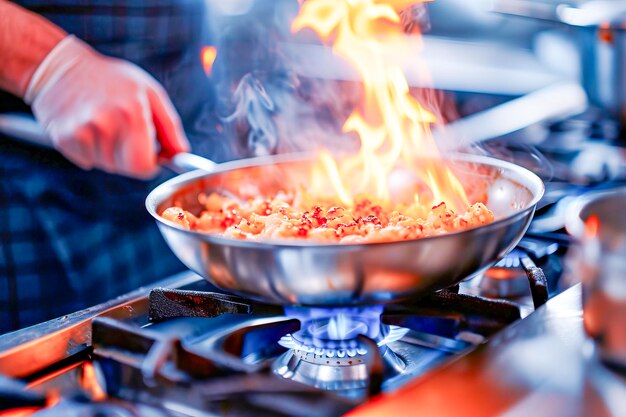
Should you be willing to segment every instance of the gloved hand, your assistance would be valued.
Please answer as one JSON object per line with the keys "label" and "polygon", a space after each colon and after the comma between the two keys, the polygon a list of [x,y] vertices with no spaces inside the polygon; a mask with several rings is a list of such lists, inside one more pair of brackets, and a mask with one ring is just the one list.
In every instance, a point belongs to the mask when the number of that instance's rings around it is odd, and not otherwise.
{"label": "gloved hand", "polygon": [[153,176],[157,170],[157,156],[159,144],[163,152],[169,155],[188,150],[189,146],[178,115],[164,90],[157,81],[140,68],[128,62],[101,55],[86,44],[73,36],[67,36],[52,50],[35,71],[25,94],[24,100],[32,106],[35,117],[45,128],[55,147],[70,160],[84,169],[99,168],[108,172],[143,178]]}

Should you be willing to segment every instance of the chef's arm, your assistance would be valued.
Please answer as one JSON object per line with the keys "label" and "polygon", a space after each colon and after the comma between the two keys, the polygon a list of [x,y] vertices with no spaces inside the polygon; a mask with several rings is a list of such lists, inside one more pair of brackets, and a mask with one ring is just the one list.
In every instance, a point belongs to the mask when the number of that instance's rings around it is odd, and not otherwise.
{"label": "chef's arm", "polygon": [[28,84],[35,70],[52,49],[67,35],[62,29],[42,17],[5,0],[0,0],[0,62],[0,89],[7,91],[19,97],[24,97]]}
{"label": "chef's arm", "polygon": [[71,161],[84,169],[98,168],[108,172],[140,178],[147,178],[157,173],[158,154],[170,156],[188,150],[189,146],[179,116],[162,86],[145,71],[129,62],[102,55],[78,38],[67,34],[50,22],[4,0],[0,1],[0,87],[23,98],[31,107],[36,120],[44,127],[52,145]]}

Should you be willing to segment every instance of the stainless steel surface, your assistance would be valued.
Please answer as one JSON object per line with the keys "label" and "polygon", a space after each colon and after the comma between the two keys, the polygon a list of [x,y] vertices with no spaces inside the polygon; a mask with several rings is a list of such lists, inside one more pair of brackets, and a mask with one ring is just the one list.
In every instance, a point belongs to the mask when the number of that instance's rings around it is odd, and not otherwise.
{"label": "stainless steel surface", "polygon": [[[359,345],[353,355],[328,355],[315,349],[295,343],[291,335],[286,335],[281,340],[281,345],[291,348],[273,363],[272,368],[274,372],[284,378],[293,380],[322,389],[328,389],[345,392],[350,391],[352,395],[367,387],[370,381],[371,371],[367,369],[373,355],[365,345]],[[382,387],[382,391],[391,391],[403,385],[419,374],[443,361],[451,355],[469,351],[474,348],[472,344],[459,340],[424,333],[396,326],[391,326],[388,335],[377,342],[383,362],[384,381]]]}
{"label": "stainless steel surface", "polygon": [[566,227],[568,232],[578,239],[583,240],[585,237],[585,223],[591,215],[596,215],[602,226],[600,240],[607,239],[603,244],[607,244],[611,241],[617,239],[617,243],[623,237],[626,232],[626,226],[623,215],[626,208],[626,187],[620,187],[612,190],[588,193],[578,198],[571,206],[566,219]]}
{"label": "stainless steel surface", "polygon": [[367,386],[369,378],[368,367],[366,363],[361,357],[350,359],[350,365],[347,364],[348,360],[341,360],[346,363],[339,365],[339,361],[335,361],[327,360],[328,364],[324,364],[319,361],[310,360],[317,356],[316,355],[300,351],[289,350],[279,357],[273,365],[274,372],[284,378],[289,379],[321,389],[343,390],[363,388]]}
{"label": "stainless steel surface", "polygon": [[184,152],[180,152],[162,163],[175,171],[180,173],[184,172],[188,172],[192,170],[202,170],[206,172],[212,172],[216,169],[217,164],[210,160],[201,156],[195,154]]}
{"label": "stainless steel surface", "polygon": [[[464,40],[452,40],[445,37],[427,36],[421,37],[409,37],[408,41],[411,45],[411,53],[399,55],[389,48],[384,58],[401,66],[410,86],[433,88],[442,90],[514,96],[520,96],[563,82],[562,75],[553,72],[542,65],[532,53],[521,48],[490,42],[475,42]],[[305,78],[318,79],[360,81],[360,77],[350,65],[332,53],[332,47],[312,44],[283,44],[287,53],[297,64],[294,71]],[[560,104],[567,106],[567,102],[563,100]],[[424,67],[428,68],[428,74],[424,72]]]}
{"label": "stainless steel surface", "polygon": [[493,138],[506,135],[538,123],[563,119],[569,116],[581,113],[587,108],[587,99],[584,91],[578,84],[570,82],[563,82],[548,86],[490,109],[469,116],[446,125],[433,132],[442,150],[453,150],[463,146],[469,146]]}
{"label": "stainless steel surface", "polygon": [[[578,245],[572,246],[567,257],[570,273],[570,280],[582,281],[583,286],[584,323],[586,332],[596,343],[600,357],[606,362],[626,369],[626,218],[623,213],[626,208],[626,187],[600,193],[591,193],[580,198],[574,206],[567,221],[567,229],[578,239]],[[596,217],[596,223],[591,220],[592,216]]]}
{"label": "stainless steel surface", "polygon": [[[136,317],[147,316],[148,307],[147,296],[153,286],[139,288],[135,291],[102,304],[46,322],[0,336],[0,374],[17,378],[25,377],[64,360],[69,357],[85,351],[91,344],[91,323],[94,317],[106,317],[135,320]],[[158,287],[178,287],[202,280],[199,276],[190,272],[185,272],[153,284]],[[147,317],[145,321],[137,324],[147,324]]]}
{"label": "stainless steel surface", "polygon": [[529,317],[514,324],[471,353],[428,374],[418,378],[396,392],[385,394],[351,412],[351,417],[428,415],[477,417],[498,415],[510,417],[532,416],[536,417],[625,416],[626,378],[603,367],[587,348],[582,325],[581,286],[576,286],[551,300]]}
{"label": "stainless steel surface", "polygon": [[626,17],[626,1],[622,0],[588,0],[586,1],[581,1],[577,4],[573,5],[565,3],[557,6],[557,15],[561,21],[570,25],[579,26],[593,26],[610,25],[618,28],[624,21]]}
{"label": "stainless steel surface", "polygon": [[533,0],[494,0],[492,4],[492,10],[495,12],[517,16],[550,21],[558,21],[557,8],[558,3],[549,3]]}
{"label": "stainless steel surface", "polygon": [[626,28],[622,25],[612,27],[594,26],[578,28],[578,32],[582,74],[582,83],[591,103],[609,111],[624,124],[626,117],[626,66]]}
{"label": "stainless steel surface", "polygon": [[39,124],[30,116],[18,113],[7,113],[5,114],[0,114],[0,133],[32,143],[41,146],[48,147],[52,147],[52,143]]}
{"label": "stainless steel surface", "polygon": [[611,112],[622,124],[626,123],[626,52],[626,1],[619,0],[604,1],[592,0],[575,3],[558,1],[548,4],[535,1],[524,1],[498,0],[494,6],[494,10],[504,13],[528,17],[551,20],[576,29],[570,33],[577,37],[576,44],[578,44],[581,69],[581,83],[588,96],[591,104]]}
{"label": "stainless steel surface", "polygon": [[[408,241],[356,245],[322,244],[300,240],[267,242],[238,240],[183,229],[161,217],[160,212],[177,201],[190,208],[198,208],[197,195],[200,191],[221,190],[237,195],[244,187],[253,187],[260,195],[286,188],[286,181],[297,185],[312,161],[304,159],[288,162],[277,160],[276,164],[267,164],[267,159],[222,164],[215,173],[194,172],[182,175],[159,186],[147,197],[146,206],[172,250],[185,265],[222,289],[265,302],[287,305],[331,306],[388,303],[449,286],[490,266],[515,246],[527,228],[544,189],[541,180],[528,170],[506,162],[484,157],[466,155],[455,157],[455,164],[473,164],[490,172],[494,176],[487,185],[487,204],[496,216],[496,221],[488,225],[460,232]],[[241,168],[244,163],[253,166]]]}
{"label": "stainless steel surface", "polygon": [[491,10],[502,13],[531,18],[565,23],[570,25],[581,26],[599,26],[603,24],[619,24],[626,14],[626,1],[622,0],[603,0],[551,1],[547,2],[540,0],[495,0]]}

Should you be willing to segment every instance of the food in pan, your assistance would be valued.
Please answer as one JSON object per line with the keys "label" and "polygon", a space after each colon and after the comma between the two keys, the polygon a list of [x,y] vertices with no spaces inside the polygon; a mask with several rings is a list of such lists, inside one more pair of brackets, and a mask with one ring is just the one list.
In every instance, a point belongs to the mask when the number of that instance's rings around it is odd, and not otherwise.
{"label": "food in pan", "polygon": [[351,207],[336,206],[336,202],[313,199],[304,191],[292,192],[280,192],[269,198],[255,198],[242,201],[215,193],[208,194],[202,193],[197,197],[203,209],[197,216],[180,207],[169,207],[162,212],[161,216],[187,229],[239,239],[264,240],[289,239],[305,239],[324,242],[347,243],[364,243],[408,240],[464,230],[492,222],[495,215],[481,202],[470,205],[464,212],[457,213],[442,203],[426,210],[420,205],[383,205],[374,203],[365,197],[355,199],[355,204]]}
{"label": "food in pan", "polygon": [[[186,204],[169,207],[161,213],[163,217],[189,229],[240,239],[272,240],[279,239],[306,239],[325,242],[358,243],[407,240],[453,232],[480,226],[492,222],[495,215],[481,202],[487,199],[468,197],[469,187],[455,173],[452,165],[445,161],[431,132],[432,127],[446,124],[437,95],[411,89],[400,65],[383,52],[393,50],[395,55],[413,54],[416,44],[407,37],[398,11],[406,7],[405,1],[373,0],[365,1],[311,0],[302,3],[301,11],[292,23],[292,31],[312,29],[326,45],[331,45],[334,53],[354,66],[361,79],[359,101],[343,124],[342,132],[354,140],[357,136],[361,145],[350,153],[331,142],[324,146],[305,147],[318,153],[305,189],[297,189],[256,197],[240,199],[218,194],[200,195],[199,202],[204,209],[191,212]],[[392,186],[405,183],[398,175],[406,175],[408,186],[419,184],[418,190],[395,192]],[[325,141],[336,137],[332,133]],[[403,201],[407,196],[414,201]]]}

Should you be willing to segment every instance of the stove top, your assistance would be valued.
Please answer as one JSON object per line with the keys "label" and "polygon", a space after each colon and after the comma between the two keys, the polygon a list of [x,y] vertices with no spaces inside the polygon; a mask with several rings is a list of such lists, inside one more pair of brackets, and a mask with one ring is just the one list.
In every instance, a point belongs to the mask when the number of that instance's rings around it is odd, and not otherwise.
{"label": "stove top", "polygon": [[[571,179],[573,159],[522,141],[484,144],[486,150],[518,163],[538,161],[538,166],[552,168],[544,174],[553,176],[529,231],[517,248],[484,274],[419,299],[383,306],[328,308],[278,307],[220,293],[195,274],[187,273],[96,307],[0,337],[0,373],[11,379],[0,379],[0,408],[30,407],[39,415],[97,416],[312,415],[341,415],[382,393],[393,394],[488,344],[492,337],[533,316],[536,309],[568,286],[559,280],[563,271],[562,257],[570,241],[562,229],[562,211],[568,196],[587,189]],[[579,132],[573,122],[560,132]]]}
{"label": "stove top", "polygon": [[[0,337],[0,373],[17,379],[0,381],[0,396],[5,407],[34,407],[38,415],[122,416],[275,415],[341,415],[383,392],[391,392],[484,344],[489,338],[532,312],[558,291],[557,282],[561,272],[558,245],[551,241],[524,239],[519,248],[484,275],[416,300],[384,306],[327,308],[281,307],[264,304],[217,292],[205,281],[190,273],[176,277],[154,289],[143,289],[102,306]],[[514,291],[499,282],[515,281]]]}
{"label": "stove top", "polygon": [[[502,334],[568,286],[561,281],[563,255],[570,241],[558,221],[564,199],[578,184],[551,182],[528,233],[515,250],[484,274],[421,298],[383,306],[329,308],[277,307],[218,292],[191,271],[157,284],[157,288],[144,288],[105,304],[0,337],[0,374],[9,377],[0,381],[0,409],[31,407],[39,415],[113,416],[296,415],[341,415],[379,395],[395,393],[487,344],[494,335]],[[507,148],[508,154],[518,155],[513,150],[515,142]]]}

